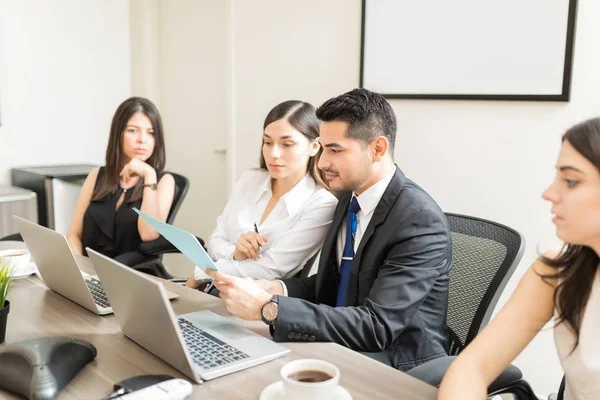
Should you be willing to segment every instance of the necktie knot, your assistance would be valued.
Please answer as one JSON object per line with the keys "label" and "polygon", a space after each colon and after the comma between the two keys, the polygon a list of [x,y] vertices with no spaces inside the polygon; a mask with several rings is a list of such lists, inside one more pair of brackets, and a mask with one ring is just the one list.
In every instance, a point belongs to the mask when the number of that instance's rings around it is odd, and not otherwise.
{"label": "necktie knot", "polygon": [[356,214],[359,210],[360,212],[360,206],[358,202],[356,197],[352,197],[352,199],[349,205],[348,211]]}

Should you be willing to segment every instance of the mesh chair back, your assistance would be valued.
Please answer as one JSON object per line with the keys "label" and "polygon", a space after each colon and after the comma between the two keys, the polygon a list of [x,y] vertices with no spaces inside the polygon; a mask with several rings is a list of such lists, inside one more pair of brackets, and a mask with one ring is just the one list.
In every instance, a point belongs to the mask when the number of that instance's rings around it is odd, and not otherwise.
{"label": "mesh chair back", "polygon": [[310,257],[302,268],[296,275],[295,277],[302,279],[307,278],[309,277],[312,267],[317,257],[319,256],[320,250],[318,250]]}
{"label": "mesh chair back", "polygon": [[169,172],[173,176],[175,183],[175,191],[173,201],[166,222],[170,224],[174,222],[175,217],[181,206],[186,196],[189,189],[189,180],[185,177],[181,175],[175,173]]}
{"label": "mesh chair back", "polygon": [[523,236],[518,232],[506,226],[490,221],[463,215],[446,213],[452,237],[453,265],[450,275],[447,327],[450,340],[449,355],[457,355],[489,321],[500,296],[522,257],[525,245]]}

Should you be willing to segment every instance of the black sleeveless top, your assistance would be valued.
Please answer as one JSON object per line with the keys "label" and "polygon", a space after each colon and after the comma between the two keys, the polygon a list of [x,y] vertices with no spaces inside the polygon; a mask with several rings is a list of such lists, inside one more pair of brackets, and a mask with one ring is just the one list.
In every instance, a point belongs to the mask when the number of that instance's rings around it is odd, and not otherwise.
{"label": "black sleeveless top", "polygon": [[[102,199],[91,201],[83,217],[82,239],[83,251],[86,256],[85,248],[89,247],[109,257],[113,258],[130,251],[138,251],[142,241],[138,228],[138,214],[133,211],[131,207],[141,208],[142,198],[132,203],[128,203],[134,187],[126,190],[122,205],[115,211],[116,205],[124,190],[120,189]],[[99,185],[104,172],[104,167],[100,167],[96,181],[94,191]],[[158,180],[163,174],[159,174]]]}

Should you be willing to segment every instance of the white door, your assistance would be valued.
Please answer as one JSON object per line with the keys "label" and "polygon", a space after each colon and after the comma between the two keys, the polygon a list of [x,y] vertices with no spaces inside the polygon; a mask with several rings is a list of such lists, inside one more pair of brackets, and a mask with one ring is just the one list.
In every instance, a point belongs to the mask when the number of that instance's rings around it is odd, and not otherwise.
{"label": "white door", "polygon": [[[227,50],[228,28],[227,1],[163,0],[158,3],[159,79],[160,109],[164,124],[167,154],[167,169],[182,174],[190,180],[190,190],[175,220],[175,225],[206,239],[215,227],[216,221],[227,200],[227,137],[228,127],[227,90],[228,59]],[[193,264],[182,255],[168,255],[164,260],[168,270],[175,276],[187,276],[192,270]]]}

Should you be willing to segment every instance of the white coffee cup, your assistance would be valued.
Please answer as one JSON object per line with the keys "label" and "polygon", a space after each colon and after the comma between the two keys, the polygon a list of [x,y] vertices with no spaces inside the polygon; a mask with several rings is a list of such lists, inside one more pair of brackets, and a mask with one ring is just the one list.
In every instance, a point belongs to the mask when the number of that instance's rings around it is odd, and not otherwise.
{"label": "white coffee cup", "polygon": [[[285,398],[293,400],[319,400],[332,399],[335,391],[339,383],[340,375],[339,369],[333,364],[325,361],[314,359],[301,359],[287,363],[281,368],[280,372],[284,387]],[[302,382],[296,379],[301,371],[306,373],[306,371],[316,371],[330,376],[332,378],[319,382]]]}
{"label": "white coffee cup", "polygon": [[20,269],[25,267],[29,263],[30,259],[30,252],[26,249],[8,249],[0,251],[0,266],[8,265],[10,269],[12,269],[14,273],[18,273]]}

